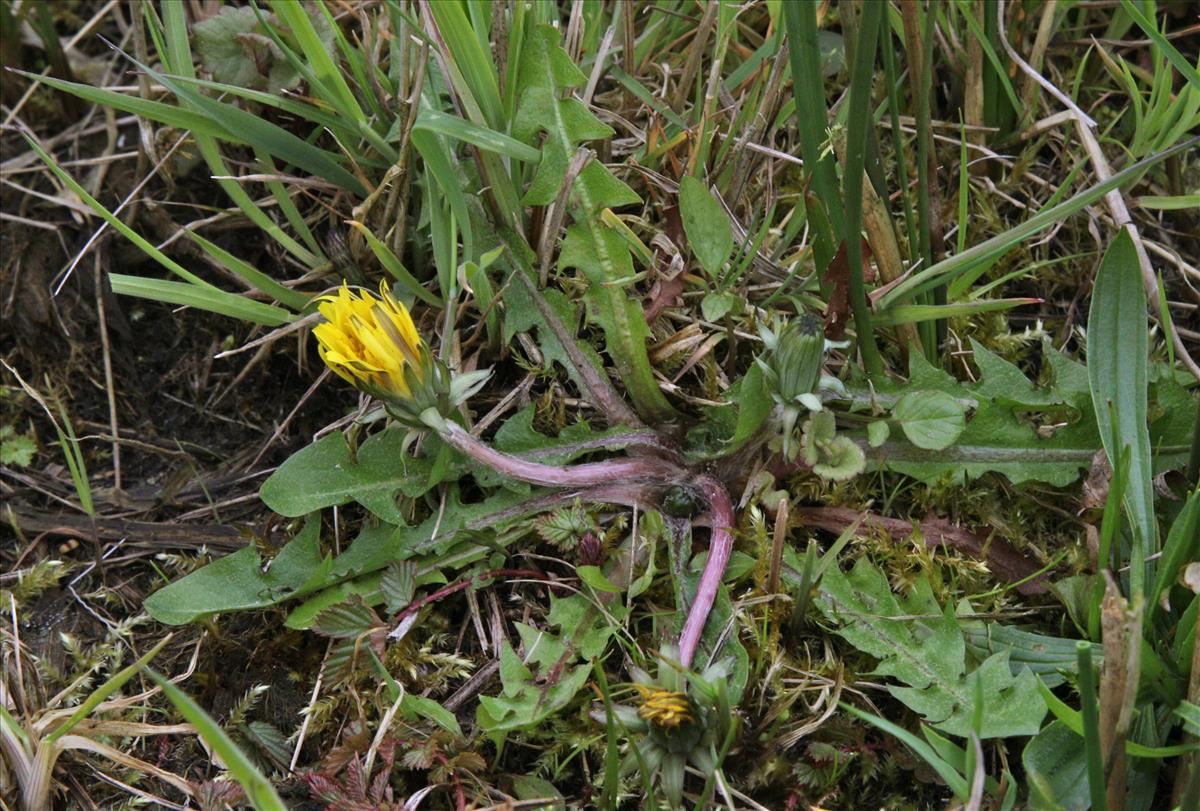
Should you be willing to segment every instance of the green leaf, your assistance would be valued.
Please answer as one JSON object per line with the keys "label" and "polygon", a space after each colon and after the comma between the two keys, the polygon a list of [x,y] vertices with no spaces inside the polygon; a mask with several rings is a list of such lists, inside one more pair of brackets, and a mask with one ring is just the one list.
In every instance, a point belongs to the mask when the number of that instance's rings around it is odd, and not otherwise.
{"label": "green leaf", "polygon": [[582,594],[562,599],[551,597],[550,624],[561,629],[560,635],[522,623],[516,626],[527,656],[523,662],[507,639],[502,646],[500,672],[503,688],[500,696],[481,696],[476,718],[480,726],[494,736],[505,731],[528,728],[539,723],[571,702],[586,683],[592,668],[587,664],[575,664],[581,658],[588,660],[601,656],[615,630]]}
{"label": "green leaf", "polygon": [[[357,593],[369,605],[385,602],[380,571],[399,558],[423,559],[426,555],[431,563],[417,566],[417,584],[425,582],[425,576],[444,567],[467,566],[526,533],[528,527],[522,520],[546,509],[525,493],[502,490],[480,502],[463,504],[457,484],[447,488],[444,505],[418,525],[398,527],[386,524],[364,528],[348,549],[334,559],[324,577],[300,590],[305,594],[322,589],[292,611],[285,622],[290,628],[308,628],[321,611]],[[462,534],[489,531],[479,543],[462,543]]]}
{"label": "green leaf", "polygon": [[1147,419],[1147,387],[1148,343],[1146,301],[1136,249],[1127,229],[1121,229],[1108,247],[1097,271],[1088,323],[1088,369],[1092,399],[1100,435],[1111,466],[1116,467],[1124,446],[1130,446],[1129,475],[1124,502],[1134,534],[1130,573],[1132,595],[1143,595],[1147,553],[1156,546],[1157,532],[1153,509],[1151,450]]}
{"label": "green leaf", "polygon": [[[1046,397],[1017,385],[1005,372],[1006,382],[994,384],[985,376],[975,387],[964,386],[944,372],[934,369],[916,353],[912,354],[909,387],[946,392],[966,408],[976,408],[965,429],[953,445],[938,451],[925,450],[893,437],[867,455],[878,463],[931,484],[947,476],[959,482],[998,472],[1017,484],[1032,480],[1063,487],[1076,480],[1102,446],[1090,394],[1087,368],[1046,345],[1043,349],[1043,365],[1050,369]],[[1156,473],[1186,465],[1188,448],[1181,443],[1195,416],[1197,403],[1175,382],[1165,378],[1156,383],[1156,405],[1163,413],[1151,426]],[[880,395],[903,393],[882,381],[876,388]],[[1030,418],[1029,412],[1046,412],[1038,420],[1046,424],[1039,428]],[[1039,399],[1054,401],[1036,409],[1028,404]],[[863,402],[870,402],[870,394],[863,394]],[[869,448],[865,436],[860,445]]]}
{"label": "green leaf", "polygon": [[346,601],[330,607],[320,613],[311,627],[315,633],[334,639],[356,639],[374,630],[379,630],[383,627],[380,619],[371,608],[360,599],[352,598]]}
{"label": "green leaf", "polygon": [[890,425],[884,420],[876,420],[868,424],[867,429],[869,446],[876,448],[885,443],[890,435]]}
{"label": "green leaf", "polygon": [[582,581],[598,591],[610,593],[620,593],[623,589],[609,580],[597,566],[584,565],[576,567],[576,572]]}
{"label": "green leaf", "polygon": [[[301,80],[301,74],[285,56],[267,34],[253,8],[225,6],[216,15],[195,23],[193,27],[195,51],[216,81],[248,88],[265,89],[275,94],[294,87]],[[309,17],[316,25],[322,45],[326,50],[331,50],[334,44],[333,32],[322,15],[309,12]]]}
{"label": "green leaf", "polygon": [[[253,8],[225,6],[216,15],[194,23],[193,30],[195,50],[205,68],[218,81],[240,86],[262,88],[266,86],[266,77],[258,70],[258,65],[272,59],[270,39],[255,30],[260,26]],[[290,82],[281,83],[276,89],[282,89],[299,80],[299,74],[293,71]]]}
{"label": "green leaf", "polygon": [[[960,625],[967,643],[968,652],[979,661],[1002,652],[1007,652],[1014,675],[1026,666],[1048,686],[1056,686],[1064,681],[1063,674],[1074,674],[1078,673],[1077,640],[1036,633],[995,622],[960,619]],[[1103,661],[1103,646],[1093,642],[1091,654],[1094,662]],[[975,613],[965,601],[960,607],[960,613]]]}
{"label": "green leaf", "polygon": [[847,481],[865,470],[865,454],[850,438],[842,436],[833,438],[822,447],[820,460],[812,465],[812,472],[823,478],[833,481]]}
{"label": "green leaf", "polygon": [[0,465],[19,467],[26,467],[30,465],[37,449],[35,439],[30,433],[16,434],[11,425],[0,426]]}
{"label": "green leaf", "polygon": [[433,699],[428,698],[411,693],[406,693],[402,701],[401,706],[402,711],[431,721],[458,738],[463,738],[464,734],[454,714]]}
{"label": "green leaf", "polygon": [[1200,736],[1200,706],[1185,700],[1180,702],[1179,706],[1175,708],[1174,712],[1184,723],[1184,730],[1187,734],[1195,736]]}
{"label": "green leaf", "polygon": [[380,582],[380,589],[383,595],[388,613],[395,613],[409,605],[412,601],[415,594],[417,567],[414,561],[394,561],[388,565]]}
{"label": "green leaf", "polygon": [[[579,374],[555,332],[539,310],[532,297],[519,280],[510,276],[504,287],[503,296],[507,308],[504,322],[503,341],[510,344],[516,334],[536,328],[537,344],[543,356],[545,368],[550,369],[555,362],[561,365],[570,378],[581,391],[588,391],[586,384]],[[569,333],[576,333],[580,320],[579,307],[557,289],[546,289],[541,293],[548,306]],[[597,375],[605,375],[603,360],[588,342],[576,341],[577,346],[588,364],[594,369]],[[518,269],[512,273],[524,272]]]}
{"label": "green leaf", "polygon": [[701,310],[705,320],[716,322],[735,309],[741,304],[741,300],[736,295],[731,293],[714,291],[706,294],[701,302]]}
{"label": "green leaf", "polygon": [[[671,419],[675,413],[659,387],[645,347],[651,336],[640,301],[627,296],[623,284],[635,276],[629,249],[621,237],[600,221],[602,211],[642,202],[637,194],[598,161],[589,161],[575,179],[570,200],[573,221],[559,253],[558,270],[577,269],[588,284],[585,294],[589,318],[604,330],[607,350],[638,412],[648,420],[659,422]],[[614,133],[574,97],[561,98],[563,92],[583,84],[587,80],[559,45],[559,32],[550,25],[539,25],[530,32],[522,49],[518,77],[520,100],[512,134],[529,144],[543,131],[542,159],[522,202],[531,205],[550,205],[557,197],[578,144],[611,137]]]}
{"label": "green leaf", "polygon": [[268,507],[285,516],[300,516],[327,507],[356,501],[387,522],[400,525],[406,523],[396,503],[398,492],[413,498],[422,494],[433,484],[428,481],[431,463],[428,459],[414,459],[405,449],[406,428],[396,425],[365,440],[354,456],[341,432],[332,433],[294,454],[261,485],[260,496]]}
{"label": "green leaf", "polygon": [[[693,253],[703,269],[715,280],[728,258],[733,246],[732,228],[728,216],[718,201],[711,195],[707,183],[689,174],[681,180],[679,188],[679,206],[684,229]],[[705,317],[709,320],[716,320],[721,315],[709,317],[706,310]]]}
{"label": "green leaf", "polygon": [[1183,508],[1175,519],[1168,534],[1157,570],[1154,586],[1148,596],[1149,601],[1154,605],[1153,612],[1161,611],[1163,598],[1168,596],[1170,588],[1175,584],[1181,568],[1189,562],[1200,560],[1200,488],[1192,492]]}
{"label": "green leaf", "polygon": [[750,367],[737,385],[736,395],[731,395],[738,407],[738,416],[728,453],[738,449],[753,436],[768,418],[773,408],[773,403],[765,385],[760,367],[756,363]]}
{"label": "green leaf", "polygon": [[910,391],[903,395],[894,407],[892,415],[910,441],[919,448],[930,450],[941,450],[953,444],[963,432],[966,424],[964,407],[958,400],[946,393],[938,391]]}
{"label": "green leaf", "polygon": [[976,340],[971,338],[973,357],[980,371],[980,383],[974,390],[979,396],[992,398],[995,402],[1030,408],[1042,408],[1062,404],[1063,400],[1054,390],[1036,387],[1018,367],[990,351]]}
{"label": "green leaf", "polygon": [[154,619],[169,625],[184,624],[212,614],[246,610],[272,605],[299,594],[306,585],[320,582],[329,571],[332,561],[321,553],[319,541],[320,520],[309,520],[297,535],[278,552],[266,570],[256,547],[252,544],[217,560],[162,588],[145,599],[144,608]]}
{"label": "green leaf", "polygon": [[1057,719],[1048,725],[1029,741],[1022,753],[1022,763],[1025,767],[1030,793],[1030,807],[1036,811],[1085,811],[1090,804],[1085,752],[1082,739]]}
{"label": "green leaf", "polygon": [[[817,605],[829,620],[837,625],[836,632],[861,650],[881,660],[874,674],[891,677],[907,686],[889,686],[889,692],[942,731],[967,738],[975,730],[982,738],[1036,734],[1046,710],[1034,674],[1025,668],[1014,678],[1006,652],[992,655],[973,670],[967,668],[965,640],[952,611],[939,608],[925,576],[916,580],[908,597],[900,601],[892,592],[885,575],[865,558],[860,558],[849,575],[832,566],[823,576]],[[974,730],[977,711],[982,717],[980,729]],[[977,707],[976,696],[982,696],[983,708]]]}

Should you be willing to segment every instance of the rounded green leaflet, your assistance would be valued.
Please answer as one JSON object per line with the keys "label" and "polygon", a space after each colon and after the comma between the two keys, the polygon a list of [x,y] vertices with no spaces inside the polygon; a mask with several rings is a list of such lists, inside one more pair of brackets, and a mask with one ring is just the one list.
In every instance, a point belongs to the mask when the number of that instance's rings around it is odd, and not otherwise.
{"label": "rounded green leaflet", "polygon": [[928,450],[941,450],[953,444],[963,432],[966,423],[964,406],[948,393],[939,391],[910,391],[901,397],[892,411],[893,419],[899,424],[907,438],[917,447]]}

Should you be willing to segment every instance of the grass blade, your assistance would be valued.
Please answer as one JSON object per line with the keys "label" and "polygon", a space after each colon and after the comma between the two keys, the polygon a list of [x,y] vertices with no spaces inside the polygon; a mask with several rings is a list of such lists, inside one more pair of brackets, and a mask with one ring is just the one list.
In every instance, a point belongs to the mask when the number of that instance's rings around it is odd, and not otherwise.
{"label": "grass blade", "polygon": [[860,235],[862,228],[862,194],[867,136],[872,124],[870,102],[879,26],[887,7],[885,3],[867,3],[862,6],[858,37],[851,74],[845,173],[843,179],[846,254],[849,271],[849,290],[859,347],[868,377],[877,377],[883,373],[883,363],[875,341],[870,310],[868,306],[863,275],[862,242]]}
{"label": "grass blade", "polygon": [[1192,86],[1200,90],[1200,71],[1189,63],[1186,57],[1160,32],[1151,19],[1147,18],[1143,12],[1130,0],[1121,0],[1122,8],[1133,20],[1140,29],[1145,33],[1180,72]]}
{"label": "grass blade", "polygon": [[121,670],[89,694],[70,717],[45,737],[43,744],[50,745],[68,733],[110,696],[117,691],[152,660],[172,638],[169,633],[149,651],[132,664]]}
{"label": "grass blade", "polygon": [[[311,251],[287,233],[262,211],[242,186],[234,180],[222,179],[217,182],[243,215],[309,268],[313,268],[325,261],[319,252]],[[187,23],[181,3],[168,3],[163,6],[164,50],[160,51],[160,58],[172,73],[180,75],[183,81],[194,79],[195,74],[189,42]],[[212,174],[217,177],[225,178],[235,175],[225,163],[216,137],[202,134],[193,130],[198,150]],[[142,4],[153,33],[156,29],[153,4]]]}
{"label": "grass blade", "polygon": [[1089,791],[1093,811],[1107,811],[1106,783],[1100,744],[1099,713],[1091,659],[1091,645],[1080,640],[1077,644],[1078,658],[1079,688],[1084,742],[1086,754]]}
{"label": "grass blade", "polygon": [[849,704],[839,703],[841,709],[895,737],[905,744],[926,762],[940,776],[955,795],[960,798],[966,798],[970,793],[966,779],[937,753],[928,743],[902,727],[878,716],[863,711]]}
{"label": "grass blade", "polygon": [[152,669],[146,668],[146,673],[163,691],[166,696],[185,718],[196,727],[199,734],[225,764],[229,772],[243,789],[248,800],[258,811],[287,811],[287,807],[270,782],[235,744],[217,722],[213,719],[185,693],[165,677]]}
{"label": "grass blade", "polygon": [[814,256],[819,270],[825,268],[836,254],[836,245],[842,232],[842,204],[837,187],[836,177],[831,157],[821,153],[828,121],[819,44],[817,38],[816,3],[809,0],[799,0],[782,4],[796,103],[796,123],[803,159],[812,179],[812,185],[824,209],[830,225],[829,229],[816,229],[814,233]]}
{"label": "grass blade", "polygon": [[529,163],[537,163],[541,158],[541,151],[507,135],[451,115],[432,110],[423,110],[414,125],[414,129],[421,129],[452,137],[489,151]]}
{"label": "grass blade", "polygon": [[128,59],[191,106],[229,131],[241,133],[245,141],[264,150],[282,160],[330,182],[360,197],[367,196],[367,190],[357,178],[344,169],[333,155],[312,145],[282,128],[236,106],[211,99],[188,87],[184,84],[149,67],[126,55]]}
{"label": "grass blade", "polygon": [[476,123],[501,131],[505,126],[497,76],[491,61],[491,55],[485,52],[460,4],[456,2],[432,2],[422,6],[430,13],[445,47],[446,61],[451,80],[465,104],[469,119],[479,119]]}
{"label": "grass blade", "polygon": [[279,326],[295,320],[295,315],[283,309],[215,288],[200,287],[193,284],[110,273],[109,278],[114,292],[121,294],[199,309],[266,326]]}
{"label": "grass blade", "polygon": [[85,203],[113,228],[134,243],[148,255],[157,261],[164,267],[197,287],[218,290],[215,286],[198,277],[168,257],[125,224],[94,198],[68,173],[59,166],[55,160],[27,135],[23,135],[30,147],[61,181],[65,184]]}
{"label": "grass blade", "polygon": [[11,68],[12,73],[57,89],[93,103],[129,113],[179,129],[189,130],[194,133],[220,138],[233,144],[244,144],[244,141],[224,127],[202,114],[174,105],[153,101],[103,88],[63,80]]}
{"label": "grass blade", "polygon": [[1041,211],[1022,223],[998,235],[972,246],[962,253],[947,258],[913,275],[884,294],[876,303],[876,308],[881,309],[921,294],[949,281],[981,263],[994,260],[1030,236],[1097,201],[1110,191],[1136,179],[1149,168],[1170,157],[1186,151],[1200,144],[1200,137],[1195,137],[1148,157],[1116,173],[1108,180],[1090,187],[1059,204]]}
{"label": "grass blade", "polygon": [[[349,119],[356,122],[365,121],[366,117],[340,71],[318,35],[304,5],[287,0],[283,2],[272,0],[271,8],[283,23],[287,25],[299,44],[307,63],[329,95],[328,101],[334,104]],[[324,4],[318,1],[323,10]]]}
{"label": "grass blade", "polygon": [[442,308],[444,303],[426,288],[414,277],[408,271],[387,245],[383,243],[362,223],[349,220],[348,224],[363,235],[372,251],[388,273],[392,275],[401,289],[435,307]]}
{"label": "grass blade", "polygon": [[203,250],[227,269],[241,278],[249,285],[294,310],[302,310],[311,302],[308,295],[285,286],[255,268],[243,260],[231,254],[193,231],[189,231],[188,236]]}
{"label": "grass blade", "polygon": [[1020,306],[1042,303],[1042,299],[1034,298],[1009,298],[1007,299],[988,299],[940,305],[911,304],[897,305],[872,316],[874,325],[880,327],[889,327],[903,324],[929,322],[953,317],[1005,310]]}

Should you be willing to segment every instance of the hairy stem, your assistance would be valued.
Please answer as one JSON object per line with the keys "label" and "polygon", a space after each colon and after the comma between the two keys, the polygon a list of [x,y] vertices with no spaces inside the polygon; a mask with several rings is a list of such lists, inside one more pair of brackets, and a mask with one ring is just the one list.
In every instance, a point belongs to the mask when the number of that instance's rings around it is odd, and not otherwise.
{"label": "hairy stem", "polygon": [[722,483],[710,476],[701,475],[692,482],[692,486],[699,490],[709,503],[712,526],[708,558],[680,638],[679,649],[680,662],[685,667],[690,667],[703,630],[715,600],[718,588],[729,560],[733,544],[732,528],[734,524],[733,506],[725,487]]}
{"label": "hairy stem", "polygon": [[670,462],[652,457],[621,458],[569,466],[549,465],[526,460],[495,450],[472,435],[460,425],[443,419],[431,409],[422,417],[448,444],[474,460],[504,475],[533,484],[552,487],[589,487],[611,484],[629,484],[643,482],[661,482],[665,484],[682,480],[686,475],[685,471]]}
{"label": "hairy stem", "polygon": [[598,487],[618,485],[687,483],[700,492],[709,505],[712,527],[708,559],[684,626],[680,641],[680,662],[686,667],[690,666],[713,604],[732,551],[734,518],[732,502],[724,485],[712,476],[700,475],[688,481],[691,476],[684,468],[664,459],[646,456],[564,466],[548,465],[522,459],[493,449],[456,423],[446,420],[432,408],[422,414],[422,420],[450,445],[473,460],[509,477],[534,484],[551,487]]}

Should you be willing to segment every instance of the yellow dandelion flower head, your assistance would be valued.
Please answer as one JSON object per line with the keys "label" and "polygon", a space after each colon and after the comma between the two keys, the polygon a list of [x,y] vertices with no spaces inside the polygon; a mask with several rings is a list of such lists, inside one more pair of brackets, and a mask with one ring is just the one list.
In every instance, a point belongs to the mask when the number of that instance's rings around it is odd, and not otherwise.
{"label": "yellow dandelion flower head", "polygon": [[644,719],[662,728],[677,728],[684,724],[695,724],[691,701],[686,693],[651,688],[637,683],[635,686],[641,695],[642,704],[637,713]]}
{"label": "yellow dandelion flower head", "polygon": [[408,398],[411,393],[405,378],[405,367],[421,372],[429,357],[406,306],[390,294],[386,283],[381,284],[379,297],[367,292],[352,291],[345,283],[336,293],[320,297],[318,309],[325,321],[312,330],[319,343],[320,357],[331,370],[350,383],[378,396],[401,399]]}

